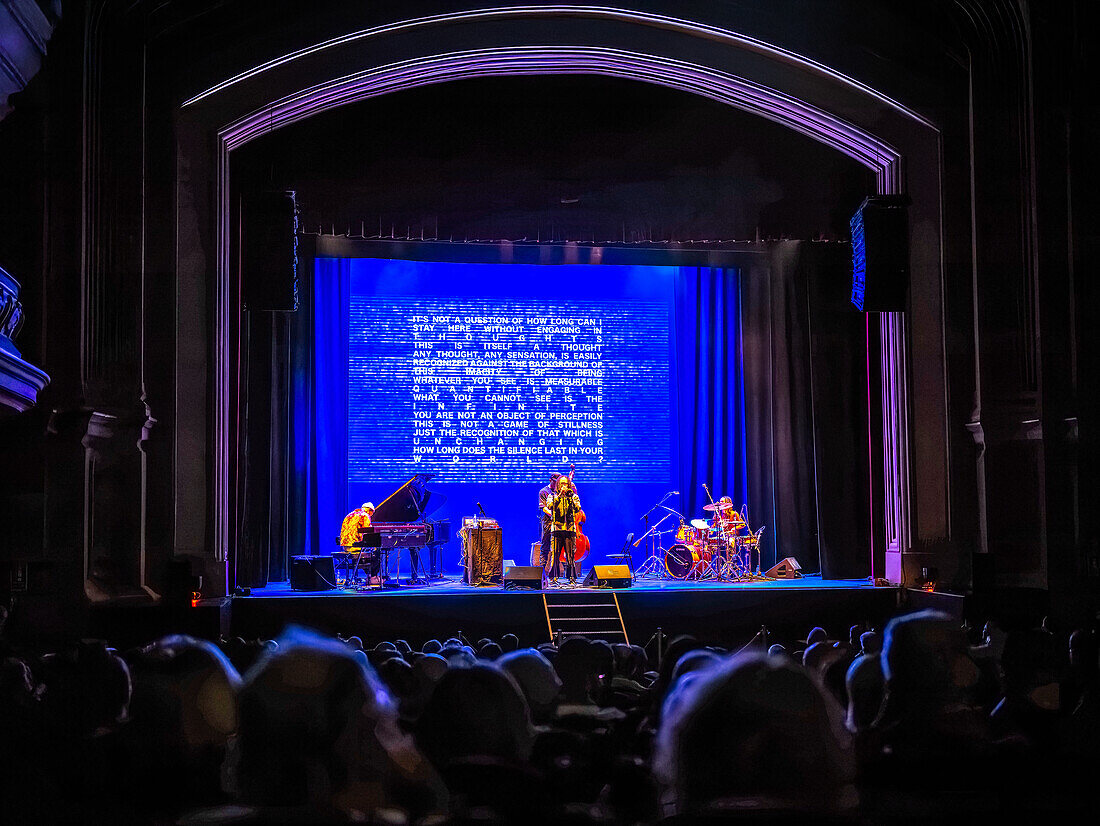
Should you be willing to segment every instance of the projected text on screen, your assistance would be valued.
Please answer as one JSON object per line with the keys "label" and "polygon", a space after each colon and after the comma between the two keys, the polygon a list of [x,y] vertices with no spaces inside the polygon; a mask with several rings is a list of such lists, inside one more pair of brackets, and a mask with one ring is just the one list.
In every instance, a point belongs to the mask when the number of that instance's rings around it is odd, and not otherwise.
{"label": "projected text on screen", "polygon": [[419,472],[439,474],[439,481],[459,483],[544,482],[546,470],[576,462],[591,482],[664,482],[670,477],[669,306],[659,301],[378,295],[352,294],[350,307],[349,420],[349,470],[351,481],[393,479]]}

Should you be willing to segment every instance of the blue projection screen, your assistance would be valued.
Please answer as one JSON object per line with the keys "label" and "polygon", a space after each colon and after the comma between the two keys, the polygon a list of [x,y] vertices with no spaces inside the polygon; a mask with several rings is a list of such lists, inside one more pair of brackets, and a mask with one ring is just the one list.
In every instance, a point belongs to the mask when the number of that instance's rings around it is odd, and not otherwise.
{"label": "blue projection screen", "polygon": [[673,267],[565,266],[430,263],[398,260],[354,259],[351,275],[348,387],[348,473],[351,486],[409,478],[414,473],[434,473],[438,482],[457,484],[544,484],[548,467],[562,469],[575,461],[588,483],[667,485],[671,479],[671,377],[670,354]]}
{"label": "blue projection screen", "polygon": [[[345,258],[348,283],[342,306],[347,315],[347,505],[381,500],[416,473],[432,474],[431,488],[446,499],[430,516],[458,525],[480,505],[502,525],[505,557],[526,565],[541,531],[537,494],[551,471],[565,472],[575,462],[577,487],[586,515],[593,553],[583,569],[623,547],[626,534],[640,529],[639,517],[675,486],[676,420],[673,337],[675,267],[596,265],[464,264],[387,259]],[[444,549],[444,566],[455,571],[460,556],[457,540]],[[321,274],[337,270],[318,266]]]}

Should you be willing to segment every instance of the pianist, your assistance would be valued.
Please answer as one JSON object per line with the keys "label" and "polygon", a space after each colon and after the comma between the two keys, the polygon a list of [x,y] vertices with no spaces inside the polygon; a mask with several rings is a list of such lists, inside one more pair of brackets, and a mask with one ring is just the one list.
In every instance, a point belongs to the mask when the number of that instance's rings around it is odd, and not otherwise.
{"label": "pianist", "polygon": [[349,513],[343,520],[340,533],[340,545],[350,551],[353,545],[361,541],[361,534],[364,529],[370,526],[372,517],[375,511],[373,503],[365,502],[362,506]]}

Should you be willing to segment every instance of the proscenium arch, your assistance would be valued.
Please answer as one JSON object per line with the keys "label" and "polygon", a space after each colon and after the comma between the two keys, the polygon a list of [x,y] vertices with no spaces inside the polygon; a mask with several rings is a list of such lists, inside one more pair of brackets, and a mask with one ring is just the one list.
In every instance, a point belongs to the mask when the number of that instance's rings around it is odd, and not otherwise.
{"label": "proscenium arch", "polygon": [[779,91],[708,67],[666,57],[595,46],[503,47],[436,54],[394,63],[333,79],[272,102],[220,130],[219,138],[228,153],[260,136],[324,111],[390,93],[433,84],[481,77],[580,74],[599,75],[650,83],[708,98],[772,120],[838,150],[876,173],[880,193],[900,191],[900,153],[887,143],[841,119]]}
{"label": "proscenium arch", "polygon": [[[215,556],[220,562],[228,563],[232,526],[230,519],[230,401],[233,397],[234,368],[230,356],[231,319],[235,311],[230,275],[229,154],[261,136],[324,111],[390,93],[440,83],[482,77],[585,74],[636,80],[702,96],[777,122],[845,154],[876,173],[878,192],[886,194],[904,191],[903,155],[886,141],[845,120],[786,93],[715,68],[660,55],[589,45],[526,46],[494,47],[419,56],[327,80],[275,99],[226,124],[217,131],[216,310],[214,529]],[[907,423],[900,427],[901,444],[890,442],[886,476],[901,484],[893,508],[888,502],[886,520],[902,544],[908,546],[908,497],[904,490],[908,453]],[[240,75],[187,102],[197,104],[215,102],[223,91],[231,89]],[[885,104],[925,128],[928,122],[870,90],[877,105]],[[897,368],[905,375],[905,352],[883,353],[883,360],[903,359]],[[903,385],[901,401],[884,399],[889,406],[905,405]],[[893,322],[904,337],[900,315]],[[890,472],[890,466],[901,469],[900,478]],[[884,410],[884,425],[889,424],[890,411]]]}

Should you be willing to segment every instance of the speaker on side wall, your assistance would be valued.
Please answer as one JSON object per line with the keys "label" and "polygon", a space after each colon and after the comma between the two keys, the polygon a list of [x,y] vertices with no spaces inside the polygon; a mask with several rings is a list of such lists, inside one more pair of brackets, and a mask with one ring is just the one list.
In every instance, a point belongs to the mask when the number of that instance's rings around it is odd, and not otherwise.
{"label": "speaker on side wall", "polygon": [[544,589],[546,580],[544,569],[540,566],[519,566],[511,565],[505,567],[503,575],[503,589],[510,589],[523,588],[530,589]]}
{"label": "speaker on side wall", "polygon": [[625,565],[594,565],[590,570],[583,583],[586,586],[592,586],[612,588],[629,588],[632,584],[632,580],[629,567]]}
{"label": "speaker on side wall", "polygon": [[298,213],[294,191],[252,193],[243,197],[241,203],[241,294],[243,308],[250,311],[294,312],[298,307],[297,239],[298,225]]}
{"label": "speaker on side wall", "polygon": [[908,206],[911,200],[905,195],[867,197],[850,221],[852,241],[853,270],[851,300],[857,309],[864,312],[901,312],[905,310],[909,284],[909,247]]}
{"label": "speaker on side wall", "polygon": [[290,566],[290,583],[292,590],[301,591],[321,591],[334,589],[336,580],[333,558],[329,556],[310,557],[306,556],[291,557]]}
{"label": "speaker on side wall", "polygon": [[801,578],[801,567],[795,558],[791,557],[786,557],[766,572],[763,576],[774,579],[794,579]]}

